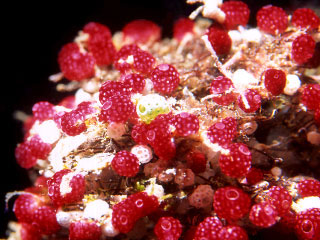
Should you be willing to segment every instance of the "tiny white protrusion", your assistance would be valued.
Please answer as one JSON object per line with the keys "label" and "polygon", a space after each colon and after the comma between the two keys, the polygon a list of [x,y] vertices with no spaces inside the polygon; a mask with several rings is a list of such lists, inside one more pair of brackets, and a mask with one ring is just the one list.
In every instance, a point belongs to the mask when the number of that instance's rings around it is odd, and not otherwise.
{"label": "tiny white protrusion", "polygon": [[249,29],[242,32],[243,39],[248,42],[260,43],[262,39],[262,35],[260,31],[259,30],[255,28],[256,29]]}
{"label": "tiny white protrusion", "polygon": [[82,102],[87,101],[91,101],[92,99],[91,95],[83,90],[81,87],[75,94],[75,101],[76,105],[80,104]]}
{"label": "tiny white protrusion", "polygon": [[243,69],[239,69],[234,72],[232,77],[231,79],[235,88],[240,92],[244,92],[243,93],[252,86],[256,86],[259,82],[259,80],[257,79],[251,74],[245,70]]}
{"label": "tiny white protrusion", "polygon": [[299,199],[297,202],[293,202],[292,207],[293,210],[297,213],[313,208],[320,208],[320,198],[316,196],[310,196],[312,197],[307,197]]}
{"label": "tiny white protrusion", "polygon": [[48,158],[49,162],[50,162],[54,172],[60,171],[60,170],[64,169],[64,164],[62,160],[64,156],[67,156],[71,151],[75,149],[83,143],[87,141],[87,139],[86,135],[82,133],[82,134],[75,136],[68,136],[64,138],[63,138],[59,141],[58,142],[51,152]]}
{"label": "tiny white protrusion", "polygon": [[83,217],[85,218],[92,219],[99,221],[101,218],[101,217],[109,215],[109,205],[107,202],[100,199],[93,201],[88,203],[85,208],[83,213]]}
{"label": "tiny white protrusion", "polygon": [[107,237],[114,237],[119,234],[119,231],[117,229],[116,230],[112,224],[112,217],[108,217],[104,222],[105,223],[101,226],[102,234]]}
{"label": "tiny white protrusion", "polygon": [[231,39],[233,44],[238,43],[239,43],[243,40],[243,36],[242,36],[241,32],[240,32],[236,30],[230,30],[228,33],[228,34]]}
{"label": "tiny white protrusion", "polygon": [[56,215],[56,218],[59,225],[63,227],[69,228],[71,222],[82,217],[83,212],[79,211],[75,211],[65,212],[61,210],[59,210]]}
{"label": "tiny white protrusion", "polygon": [[147,78],[145,80],[145,86],[142,92],[144,95],[150,94],[152,91],[154,87],[153,82],[152,83],[151,79]]}
{"label": "tiny white protrusion", "polygon": [[152,183],[147,186],[145,190],[148,194],[149,195],[153,195],[157,197],[159,199],[160,199],[165,195],[164,188],[162,186],[152,182]]}
{"label": "tiny white protrusion", "polygon": [[301,85],[301,82],[298,76],[293,74],[288,74],[286,77],[286,85],[284,89],[284,93],[291,96],[295,94],[297,92]]}
{"label": "tiny white protrusion", "polygon": [[61,136],[61,132],[54,121],[55,120],[48,120],[41,123],[35,123],[30,132],[32,134],[30,135],[37,134],[38,134],[42,141],[49,144],[52,144],[59,140],[59,139]]}
{"label": "tiny white protrusion", "polygon": [[135,155],[139,160],[139,164],[144,164],[150,162],[150,161],[153,157],[152,151],[151,148],[145,145],[136,145],[131,149],[131,153]]}
{"label": "tiny white protrusion", "polygon": [[90,171],[95,172],[99,172],[103,169],[110,164],[114,156],[113,154],[109,153],[99,153],[89,157],[85,157],[79,158],[81,157],[76,157],[77,165],[75,168],[75,170],[79,172],[82,171],[88,172]]}
{"label": "tiny white protrusion", "polygon": [[61,196],[63,196],[71,192],[72,192],[72,187],[71,189],[70,183],[73,178],[77,173],[71,172],[63,176],[60,184],[60,192]]}

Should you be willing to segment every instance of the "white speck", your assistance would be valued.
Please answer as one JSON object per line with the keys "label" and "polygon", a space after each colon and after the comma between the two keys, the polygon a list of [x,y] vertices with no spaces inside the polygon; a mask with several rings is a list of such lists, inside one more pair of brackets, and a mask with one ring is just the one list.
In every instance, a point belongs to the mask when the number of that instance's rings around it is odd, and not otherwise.
{"label": "white speck", "polygon": [[168,169],[164,172],[167,174],[171,174],[176,175],[176,169],[174,168],[170,168],[172,169]]}
{"label": "white speck", "polygon": [[56,142],[61,136],[61,132],[59,128],[57,127],[56,123],[52,120],[48,120],[41,123],[38,122],[34,124],[34,125],[30,132],[32,134],[38,134],[43,142],[50,144],[52,144]]}
{"label": "white speck", "polygon": [[76,165],[75,170],[79,172],[82,171],[90,171],[99,172],[109,164],[110,164],[114,156],[113,154],[109,153],[98,153],[91,157],[83,158],[77,158],[76,156],[77,163],[77,167]]}
{"label": "white speck", "polygon": [[241,93],[245,92],[245,90],[246,90],[252,86],[256,86],[259,82],[259,80],[255,78],[252,74],[248,73],[246,70],[242,69],[239,69],[234,72],[232,77],[231,79],[235,88]]}
{"label": "white speck", "polygon": [[152,151],[151,148],[145,145],[136,145],[131,149],[131,153],[135,155],[136,155],[139,160],[139,164],[144,164],[150,162],[150,161],[153,157]]}
{"label": "white speck", "polygon": [[150,94],[154,87],[153,82],[152,83],[151,79],[147,78],[145,80],[145,86],[142,92],[144,95]]}
{"label": "white speck", "polygon": [[320,208],[320,198],[315,196],[311,196],[313,197],[307,197],[299,199],[297,202],[292,204],[292,207],[295,212],[298,213],[302,211],[304,211],[308,209],[315,208]]}
{"label": "white speck", "polygon": [[114,237],[119,234],[119,231],[117,229],[116,230],[112,224],[112,217],[108,217],[105,221],[103,225],[101,226],[102,232],[103,235],[107,237]]}
{"label": "white speck", "polygon": [[106,216],[110,213],[109,210],[109,205],[107,202],[100,199],[93,201],[88,203],[85,208],[83,213],[83,217],[88,219],[90,218],[98,221],[102,218],[100,217]]}
{"label": "white speck", "polygon": [[74,220],[81,218],[81,217],[83,213],[79,211],[63,212],[65,211],[59,210],[56,215],[57,222],[58,222],[60,226],[68,228],[71,222]]}
{"label": "white speck", "polygon": [[76,174],[77,173],[71,172],[63,176],[60,184],[60,192],[61,196],[63,196],[71,192],[72,190],[71,185],[70,187],[70,183],[72,179]]}
{"label": "white speck", "polygon": [[301,82],[298,76],[297,75],[289,74],[288,74],[286,78],[286,85],[284,89],[284,93],[291,96],[295,94],[297,92],[301,85]]}
{"label": "white speck", "polygon": [[164,194],[164,188],[162,186],[155,183],[151,182],[151,184],[150,184],[146,187],[145,192],[149,193],[147,194],[149,195],[153,195],[157,197],[159,199],[160,199],[164,196],[165,192]]}
{"label": "white speck", "polygon": [[187,0],[187,3],[192,4],[198,2],[202,2],[203,4],[204,5],[200,6],[190,14],[189,18],[193,19],[201,12],[204,17],[210,18],[216,20],[220,23],[223,23],[225,19],[225,13],[219,8],[221,5],[223,1],[221,0],[203,0],[197,1],[191,0]]}
{"label": "white speck", "polygon": [[76,149],[83,143],[87,141],[87,137],[83,132],[82,134],[75,136],[68,136],[60,140],[53,149],[50,154],[48,158],[49,162],[50,162],[54,172],[61,171],[64,167],[63,163],[62,158],[68,155],[72,150]]}
{"label": "white speck", "polygon": [[169,65],[167,64],[160,64],[159,66],[158,64],[158,69],[162,71],[167,71],[169,69]]}
{"label": "white speck", "polygon": [[232,41],[232,43],[240,43],[242,40],[242,35],[239,31],[235,30],[232,30],[228,32],[228,34]]}
{"label": "white speck", "polygon": [[252,42],[259,43],[261,42],[262,36],[261,32],[257,29],[248,29],[250,30],[246,30],[242,32],[243,39],[244,39],[248,42]]}
{"label": "white speck", "polygon": [[92,98],[90,94],[86,92],[81,88],[75,93],[75,101],[76,105],[80,104],[81,102],[88,101],[92,101]]}

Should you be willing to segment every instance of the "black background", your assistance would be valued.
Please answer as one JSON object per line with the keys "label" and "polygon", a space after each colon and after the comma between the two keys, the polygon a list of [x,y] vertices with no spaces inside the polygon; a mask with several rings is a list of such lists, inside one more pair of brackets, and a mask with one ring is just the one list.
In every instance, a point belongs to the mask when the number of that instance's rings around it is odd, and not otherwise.
{"label": "black background", "polygon": [[[0,238],[5,236],[5,231],[8,219],[15,219],[10,210],[5,212],[4,199],[5,193],[16,190],[21,190],[30,185],[26,171],[17,165],[14,158],[14,150],[17,143],[22,141],[22,124],[13,118],[14,110],[20,110],[30,114],[33,104],[39,101],[47,101],[57,104],[66,94],[56,93],[54,84],[48,81],[48,75],[60,72],[56,61],[57,55],[62,45],[72,40],[87,22],[96,21],[108,26],[113,33],[122,29],[125,24],[134,19],[149,19],[161,25],[164,37],[170,37],[172,33],[172,23],[181,16],[186,16],[197,7],[186,5],[184,0],[121,0],[115,1],[107,0],[93,1],[57,0],[55,1],[11,1],[10,6],[2,6],[2,13],[1,36],[3,41],[1,52],[0,96],[1,124],[2,131],[0,135],[2,139],[0,151],[1,171],[0,185],[1,189],[0,202]],[[316,5],[318,0],[308,1],[299,0],[291,1],[283,1],[247,0],[251,13],[250,24],[255,24],[254,15],[260,7],[271,3],[285,8],[289,14],[293,9],[310,4]]]}

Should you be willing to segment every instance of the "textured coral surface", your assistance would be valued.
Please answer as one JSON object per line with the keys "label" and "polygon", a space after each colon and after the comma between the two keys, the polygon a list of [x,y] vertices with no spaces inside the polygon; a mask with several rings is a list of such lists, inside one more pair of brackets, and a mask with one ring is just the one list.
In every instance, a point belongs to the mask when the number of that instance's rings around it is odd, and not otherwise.
{"label": "textured coral surface", "polygon": [[[8,213],[3,219],[9,218],[5,237],[9,239],[169,239],[201,239],[204,235],[209,239],[266,239],[274,236],[290,239],[320,239],[320,194],[318,190],[320,171],[320,137],[318,120],[320,89],[320,26],[319,13],[312,10],[309,18],[291,23],[291,15],[298,19],[303,12],[285,8],[279,4],[272,7],[266,3],[255,9],[248,1],[240,4],[247,4],[252,19],[247,26],[247,17],[242,15],[236,2],[228,1],[228,7],[223,8],[222,1],[187,1],[174,1],[192,21],[180,21],[179,34],[174,24],[180,18],[166,15],[174,6],[168,4],[163,13],[174,32],[162,21],[131,21],[135,19],[148,19],[148,16],[136,15],[122,24],[92,19],[83,20],[67,41],[60,42],[54,57],[57,68],[46,74],[50,84],[47,97],[30,97],[24,102],[27,109],[17,106],[13,117],[23,122],[23,136],[16,140],[14,154],[21,173],[31,179],[18,186],[7,187],[5,200]],[[19,89],[29,85],[24,82],[12,88],[16,96],[27,98]],[[31,57],[32,61],[43,64],[41,60]],[[40,71],[41,65],[35,65],[34,71]],[[27,46],[21,50],[20,54],[28,51]],[[125,14],[128,6],[121,6]],[[315,187],[306,186],[307,181]],[[25,80],[33,78],[31,73]],[[110,19],[117,19],[111,14]]]}

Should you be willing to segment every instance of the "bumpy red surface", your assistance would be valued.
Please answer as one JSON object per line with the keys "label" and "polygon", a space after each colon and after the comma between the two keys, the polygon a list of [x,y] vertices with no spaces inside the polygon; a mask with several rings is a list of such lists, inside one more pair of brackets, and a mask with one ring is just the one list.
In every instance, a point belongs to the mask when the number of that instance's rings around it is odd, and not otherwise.
{"label": "bumpy red surface", "polygon": [[267,197],[267,201],[269,202],[277,208],[277,213],[278,211],[279,216],[283,216],[287,214],[290,210],[292,202],[292,197],[288,191],[288,190],[281,186],[273,186],[268,190]]}
{"label": "bumpy red surface", "polygon": [[161,37],[161,29],[158,25],[151,21],[142,19],[138,19],[130,22],[123,27],[125,28],[122,29],[124,41],[130,43],[140,43],[144,44],[148,43],[152,43],[160,39]]}
{"label": "bumpy red surface", "polygon": [[189,34],[194,34],[194,21],[188,18],[180,18],[174,23],[173,30],[173,36],[177,41],[181,42],[186,35]]}
{"label": "bumpy red surface", "polygon": [[107,81],[103,83],[99,90],[99,101],[103,104],[111,97],[115,95],[129,95],[131,94],[131,90],[130,89],[127,85],[122,82],[108,81]]}
{"label": "bumpy red surface", "polygon": [[172,217],[161,217],[158,221],[154,228],[155,235],[157,236],[159,240],[165,240],[169,239],[174,240],[178,240],[182,232],[182,226],[179,220]]}
{"label": "bumpy red surface", "polygon": [[278,213],[276,207],[268,202],[262,202],[252,206],[252,207],[249,214],[249,218],[252,223],[257,226],[265,228],[269,227],[275,224],[277,220]]}
{"label": "bumpy red surface", "polygon": [[71,223],[69,229],[69,240],[99,240],[101,235],[101,230],[97,223],[95,221],[81,220],[80,221],[76,221]]}
{"label": "bumpy red surface", "polygon": [[179,74],[174,66],[167,64],[161,64],[157,66],[156,66],[154,70],[152,71],[151,76],[151,81],[153,82],[154,88],[157,92],[164,94],[168,94],[170,93],[178,87],[180,80]]}
{"label": "bumpy red surface", "polygon": [[133,113],[134,113],[135,107],[132,102],[129,96],[125,95],[116,95],[109,98],[108,99],[103,105],[99,116],[100,121],[107,122],[126,122]]}
{"label": "bumpy red surface", "polygon": [[266,88],[271,94],[275,96],[280,95],[283,91],[286,85],[286,74],[282,70],[274,69],[267,69],[264,73],[264,84]]}
{"label": "bumpy red surface", "polygon": [[245,230],[242,228],[238,226],[225,226],[220,230],[218,235],[221,240],[223,239],[228,240],[247,240],[248,238],[248,236]]}
{"label": "bumpy red surface", "polygon": [[33,219],[33,214],[35,210],[39,205],[39,201],[35,195],[31,194],[22,194],[16,199],[14,205],[13,210],[19,222],[22,222],[31,223]]}
{"label": "bumpy red surface", "polygon": [[259,29],[267,33],[274,35],[280,34],[284,32],[288,26],[288,16],[282,8],[270,5],[266,6],[265,6],[258,11],[256,17],[257,23],[257,27],[258,25]]}
{"label": "bumpy red surface", "polygon": [[80,200],[83,198],[85,191],[85,179],[83,175],[79,174],[78,174],[71,176],[70,175],[71,179],[68,179],[68,185],[71,189],[71,191],[67,193],[63,194],[61,194],[61,185],[63,177],[68,174],[71,173],[71,170],[65,169],[55,173],[51,179],[47,181],[48,187],[48,195],[52,201],[54,205],[58,206],[62,206],[62,205],[75,202]]}
{"label": "bumpy red surface", "polygon": [[293,14],[292,17],[291,21],[292,25],[298,28],[307,29],[312,30],[318,28],[320,24],[320,19],[313,10],[312,10],[308,8],[299,8],[301,9],[296,9]]}
{"label": "bumpy red surface", "polygon": [[160,139],[156,141],[157,143],[153,145],[153,148],[154,152],[160,159],[165,160],[167,161],[172,159],[176,154],[176,146],[173,140],[173,138],[169,139]]}
{"label": "bumpy red surface", "polygon": [[53,208],[49,206],[39,206],[34,212],[33,218],[32,225],[37,228],[40,233],[45,234],[47,235],[56,233],[61,228],[57,221],[56,216],[56,210]]}
{"label": "bumpy red surface", "polygon": [[93,103],[89,101],[85,101],[83,102],[82,102],[76,107],[76,111],[79,113],[83,116],[83,119],[86,119],[87,116],[91,114],[96,112],[96,110],[92,105]]}
{"label": "bumpy red surface", "polygon": [[241,143],[235,143],[229,145],[228,150],[231,152],[228,154],[221,154],[219,160],[219,165],[221,169],[221,170],[225,175],[236,178],[243,177],[248,173],[251,167],[252,158],[251,153],[247,146],[245,144]]}
{"label": "bumpy red surface", "polygon": [[241,218],[246,214],[249,212],[250,207],[251,203],[251,199],[249,195],[245,193],[242,189],[234,187],[229,186],[227,187],[220,188],[215,192],[213,200],[213,206],[214,210],[218,216],[219,218],[223,218],[229,220],[237,220]]}
{"label": "bumpy red surface", "polygon": [[113,206],[112,220],[112,224],[119,232],[124,233],[128,233],[133,228],[135,224],[137,219],[136,216],[135,208],[133,204],[133,202],[124,200]]}
{"label": "bumpy red surface", "polygon": [[125,87],[126,88],[131,90],[132,92],[137,93],[141,93],[143,90],[145,86],[145,78],[144,76],[140,74],[132,73],[133,74],[128,74],[122,77],[123,79],[123,83]]}
{"label": "bumpy red surface", "polygon": [[174,116],[173,123],[176,129],[176,133],[180,136],[189,136],[189,135],[197,133],[199,129],[199,121],[196,115],[185,112],[184,112]]}
{"label": "bumpy red surface", "polygon": [[21,223],[21,227],[20,232],[21,240],[41,240],[41,234],[39,233],[37,228],[31,225],[31,223]]}
{"label": "bumpy red surface", "polygon": [[194,236],[194,240],[201,240],[205,239],[210,240],[214,240],[218,239],[218,236],[219,232],[222,228],[223,227],[221,221],[216,217],[207,217],[199,224],[197,228]]}
{"label": "bumpy red surface", "polygon": [[308,84],[304,86],[303,91],[301,97],[301,103],[305,105],[308,110],[315,110],[319,108],[320,108],[320,104],[319,100],[320,96],[320,84]]}
{"label": "bumpy red surface", "polygon": [[129,196],[127,199],[125,199],[114,206],[113,207],[112,222],[113,226],[117,229],[122,233],[126,233],[130,231],[133,227],[137,220],[140,218],[148,215],[157,209],[159,205],[158,199],[154,196],[150,196],[143,192],[139,192]]}
{"label": "bumpy red surface", "polygon": [[62,116],[61,117],[60,123],[62,131],[68,135],[70,136],[74,136],[78,135],[83,132],[87,129],[86,125],[85,125],[82,113],[79,112],[75,110],[70,111],[72,112],[67,112]]}
{"label": "bumpy red surface", "polygon": [[155,64],[156,60],[150,53],[146,51],[140,50],[141,51],[137,51],[134,55],[134,61],[133,66],[134,70],[138,72],[143,74],[148,75],[150,74]]}
{"label": "bumpy red surface", "polygon": [[291,52],[292,58],[297,64],[301,64],[305,63],[310,59],[312,58],[315,50],[316,43],[312,36],[307,34],[302,34],[296,38],[295,39],[292,43],[292,48]]}
{"label": "bumpy red surface", "polygon": [[295,230],[296,233],[301,239],[316,240],[320,239],[320,209],[318,208],[312,208],[298,213],[296,217]]}
{"label": "bumpy red surface", "polygon": [[210,93],[216,95],[211,99],[218,104],[224,106],[230,105],[231,103],[235,101],[235,95],[232,91],[233,87],[234,87],[232,82],[230,79],[223,76],[219,76],[216,78],[211,82]]}
{"label": "bumpy red surface", "polygon": [[162,115],[158,115],[147,127],[146,138],[148,142],[151,146],[156,146],[158,143],[163,142],[168,142],[171,140],[172,136],[168,119],[166,119],[165,115],[161,114]]}
{"label": "bumpy red surface", "polygon": [[232,42],[231,38],[229,36],[227,31],[225,30],[220,26],[216,25],[212,25],[208,30],[207,36],[208,34],[208,39],[217,55],[223,55],[228,54],[231,48]]}
{"label": "bumpy red surface", "polygon": [[101,66],[106,65],[110,65],[113,61],[114,57],[116,53],[116,50],[113,44],[112,39],[111,33],[108,27],[99,23],[93,22],[89,22],[91,23],[86,24],[84,28],[83,29],[84,32],[89,34],[89,38],[87,44],[88,49],[95,59],[97,65]]}
{"label": "bumpy red surface", "polygon": [[129,44],[131,45],[126,45],[121,48],[118,52],[115,57],[114,64],[117,70],[118,69],[121,73],[126,74],[124,73],[129,73],[134,70],[141,73],[145,74],[149,74],[151,71],[156,61],[154,57],[149,53],[140,49],[137,45],[133,44]]}
{"label": "bumpy red surface", "polygon": [[69,80],[73,80],[80,81],[94,76],[95,73],[94,66],[96,62],[93,56],[87,53],[80,52],[79,46],[75,43],[69,43],[64,45],[59,53],[58,58],[58,62],[61,70],[65,77]]}
{"label": "bumpy red surface", "polygon": [[315,179],[304,179],[306,180],[301,180],[298,184],[298,190],[299,194],[303,197],[316,196],[320,197],[320,181],[319,181]]}
{"label": "bumpy red surface", "polygon": [[237,103],[241,109],[242,110],[247,113],[251,113],[255,112],[260,108],[261,104],[261,97],[258,91],[257,91],[253,89],[248,89],[244,94],[244,96],[247,100],[249,107],[248,105],[248,109],[246,105],[245,105],[241,96],[238,97]]}
{"label": "bumpy red surface", "polygon": [[100,23],[96,22],[88,22],[83,28],[83,32],[87,33],[91,36],[94,35],[98,35],[98,34],[105,37],[106,38],[112,38],[112,35],[110,29],[106,26]]}
{"label": "bumpy red surface", "polygon": [[36,164],[37,160],[37,159],[32,153],[31,147],[29,143],[27,142],[23,142],[16,147],[15,152],[15,157],[18,164],[22,167],[28,169],[32,167]]}
{"label": "bumpy red surface", "polygon": [[172,136],[169,123],[170,124],[172,120],[172,115],[170,114],[160,114],[148,125],[147,126],[147,130],[145,135],[146,137],[147,143],[151,145],[152,146],[155,153],[158,157],[164,160],[168,160],[172,159],[175,155],[176,151],[176,147],[174,142]]}
{"label": "bumpy red surface", "polygon": [[46,143],[43,142],[39,136],[40,135],[34,135],[28,142],[29,145],[33,156],[40,159],[46,160],[52,148],[50,144]]}
{"label": "bumpy red surface", "polygon": [[221,6],[221,10],[227,15],[223,24],[225,25],[227,29],[236,29],[236,27],[240,25],[244,26],[247,25],[249,18],[250,14],[250,10],[247,4],[241,1],[227,1],[229,2],[224,2]]}
{"label": "bumpy red surface", "polygon": [[147,129],[147,125],[143,123],[139,123],[135,125],[134,125],[131,131],[131,136],[136,143],[141,144],[147,144],[148,142],[148,140],[146,138]]}
{"label": "bumpy red surface", "polygon": [[224,146],[230,143],[235,137],[237,133],[237,120],[231,117],[228,117],[216,123],[209,128],[207,132],[207,135],[209,139],[212,143],[217,143],[221,146]]}
{"label": "bumpy red surface", "polygon": [[131,201],[133,205],[135,214],[136,214],[136,219],[146,216],[153,212],[159,207],[159,203],[157,198],[154,195],[150,196],[145,192],[139,192],[129,196],[126,200],[127,201]]}
{"label": "bumpy red surface", "polygon": [[123,150],[116,154],[111,163],[113,169],[121,176],[132,177],[136,175],[138,173],[139,169],[139,161],[137,157],[133,154],[127,151]]}
{"label": "bumpy red surface", "polygon": [[50,103],[45,101],[41,101],[33,105],[32,110],[34,117],[41,122],[50,119],[52,119],[56,111],[55,110],[54,105]]}
{"label": "bumpy red surface", "polygon": [[[132,66],[133,62],[132,62],[134,54],[138,51],[140,51],[140,49],[137,45],[133,44],[128,44],[130,45],[124,45],[117,53],[114,60],[114,65],[116,69],[123,73],[129,72],[132,68]],[[132,56],[130,61],[129,61],[128,57]]]}

